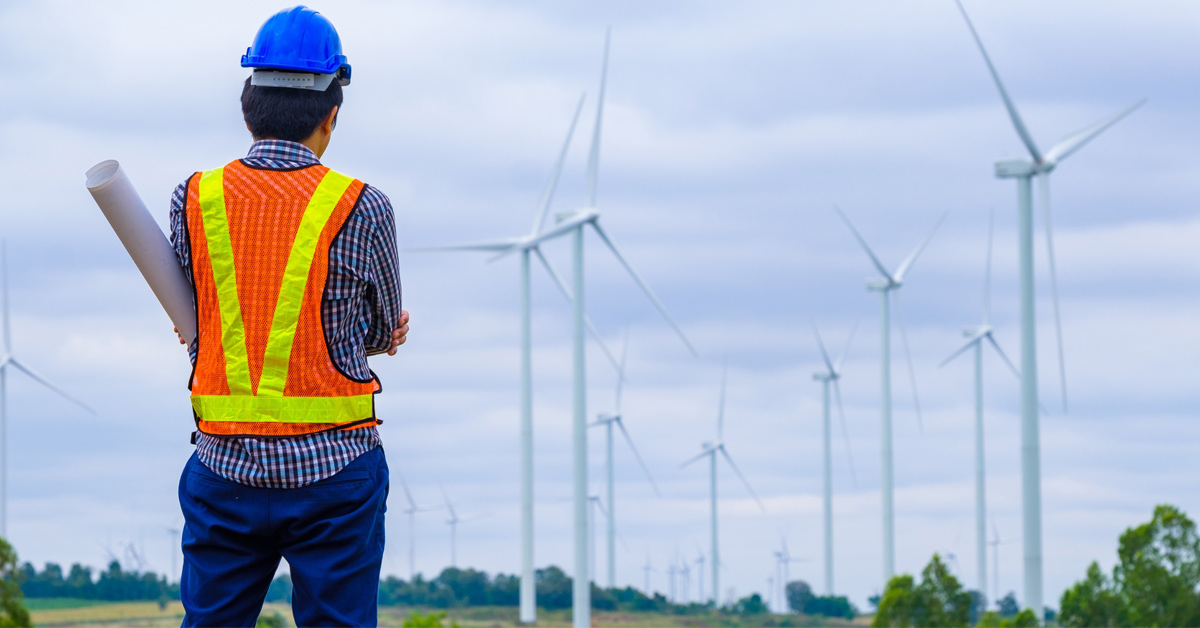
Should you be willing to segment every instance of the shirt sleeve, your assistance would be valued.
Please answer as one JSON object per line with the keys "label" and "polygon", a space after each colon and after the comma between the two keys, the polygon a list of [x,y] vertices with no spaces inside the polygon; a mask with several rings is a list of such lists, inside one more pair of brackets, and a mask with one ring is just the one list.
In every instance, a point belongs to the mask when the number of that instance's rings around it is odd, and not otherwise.
{"label": "shirt sleeve", "polygon": [[368,328],[364,343],[368,356],[385,352],[391,348],[391,333],[398,324],[401,308],[401,287],[398,266],[398,258],[394,212],[389,199],[384,193],[370,186],[365,186],[362,201],[364,207],[370,206],[373,211],[369,212],[373,219],[368,239],[367,278],[371,288],[365,295],[365,306],[368,316]]}
{"label": "shirt sleeve", "polygon": [[[169,219],[171,232],[170,241],[173,247],[177,258],[190,284],[194,281],[191,273],[190,246],[190,239],[188,234],[185,207],[189,179],[176,187],[171,197]],[[198,337],[188,347],[189,356],[193,365],[195,365],[198,347]]]}

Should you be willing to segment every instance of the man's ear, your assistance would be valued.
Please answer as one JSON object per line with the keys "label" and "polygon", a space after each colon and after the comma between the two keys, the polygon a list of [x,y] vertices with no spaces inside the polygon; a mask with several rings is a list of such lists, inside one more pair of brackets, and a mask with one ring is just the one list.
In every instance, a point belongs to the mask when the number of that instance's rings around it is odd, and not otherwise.
{"label": "man's ear", "polygon": [[330,135],[336,126],[337,115],[339,110],[339,106],[334,106],[327,117],[322,124],[323,130]]}

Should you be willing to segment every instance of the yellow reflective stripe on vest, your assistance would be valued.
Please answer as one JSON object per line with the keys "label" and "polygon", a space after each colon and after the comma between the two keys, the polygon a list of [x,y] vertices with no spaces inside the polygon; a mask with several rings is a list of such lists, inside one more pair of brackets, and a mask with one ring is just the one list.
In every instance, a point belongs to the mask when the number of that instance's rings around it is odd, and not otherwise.
{"label": "yellow reflective stripe on vest", "polygon": [[289,254],[281,284],[263,359],[263,369],[257,392],[260,396],[282,397],[287,380],[289,362],[304,294],[319,238],[338,203],[354,180],[330,169],[319,183],[304,212]]}
{"label": "yellow reflective stripe on vest", "polygon": [[199,395],[191,398],[196,415],[205,421],[257,423],[269,422],[288,423],[345,423],[374,417],[373,394],[336,397],[286,397]]}
{"label": "yellow reflective stripe on vest", "polygon": [[252,395],[244,326],[238,294],[231,237],[227,219],[223,187],[223,167],[202,173],[198,187],[199,202],[209,256],[217,295],[222,333],[221,340],[225,358],[226,375],[231,395]]}

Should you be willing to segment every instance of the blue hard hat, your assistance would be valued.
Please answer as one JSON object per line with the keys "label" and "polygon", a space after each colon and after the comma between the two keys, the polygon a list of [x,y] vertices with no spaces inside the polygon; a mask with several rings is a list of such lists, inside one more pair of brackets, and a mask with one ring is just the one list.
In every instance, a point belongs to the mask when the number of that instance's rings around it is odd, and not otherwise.
{"label": "blue hard hat", "polygon": [[301,5],[280,11],[265,22],[256,34],[253,44],[241,58],[241,67],[261,69],[336,75],[342,86],[350,83],[351,68],[342,52],[340,39],[332,23],[320,13]]}

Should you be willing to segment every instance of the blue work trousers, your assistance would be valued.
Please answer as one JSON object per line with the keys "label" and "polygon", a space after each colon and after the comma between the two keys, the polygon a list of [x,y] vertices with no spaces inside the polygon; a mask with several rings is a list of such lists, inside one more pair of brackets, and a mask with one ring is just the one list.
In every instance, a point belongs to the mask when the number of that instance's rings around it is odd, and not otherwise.
{"label": "blue work trousers", "polygon": [[181,580],[181,597],[186,613],[182,626],[254,627],[281,558],[287,559],[293,584],[292,609],[297,626],[376,626],[380,568],[384,549],[384,519],[389,482],[388,467],[381,447],[360,456],[335,475],[306,487],[290,489],[255,488],[232,482],[212,472],[194,454],[186,465],[179,484],[179,500],[185,519],[182,541],[184,564]]}

